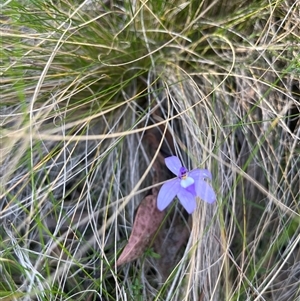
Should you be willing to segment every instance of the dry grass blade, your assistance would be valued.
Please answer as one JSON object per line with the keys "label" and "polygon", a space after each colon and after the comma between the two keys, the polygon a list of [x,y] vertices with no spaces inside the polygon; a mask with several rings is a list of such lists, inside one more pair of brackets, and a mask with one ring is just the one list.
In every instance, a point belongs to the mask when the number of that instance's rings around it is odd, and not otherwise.
{"label": "dry grass blade", "polygon": [[[8,0],[0,5],[1,62],[0,143],[0,297],[6,300],[91,300],[95,301],[148,300],[181,301],[258,300],[294,301],[300,298],[299,286],[300,138],[300,60],[299,1],[207,1],[173,1],[31,0]],[[155,198],[160,185],[171,176],[163,164],[163,157],[177,155],[188,169],[207,168],[213,173],[212,185],[217,194],[217,204],[210,206],[198,200],[197,211],[189,217],[175,199],[157,234],[151,223],[154,216],[147,216],[146,233],[154,236],[153,251],[142,251],[149,241],[133,224],[140,223],[139,211],[152,210],[157,218],[156,229],[164,215],[156,211]],[[144,247],[136,245],[143,256],[114,268],[123,244],[136,229]]]}

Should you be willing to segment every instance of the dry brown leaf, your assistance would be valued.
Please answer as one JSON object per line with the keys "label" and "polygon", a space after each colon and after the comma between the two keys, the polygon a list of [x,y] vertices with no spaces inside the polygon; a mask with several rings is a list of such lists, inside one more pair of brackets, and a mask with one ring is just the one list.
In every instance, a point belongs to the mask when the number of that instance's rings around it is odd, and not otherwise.
{"label": "dry brown leaf", "polygon": [[129,262],[130,262],[136,259],[142,255],[146,247],[148,247],[154,235],[158,229],[165,216],[165,212],[162,212],[157,209],[156,196],[150,195],[143,199],[141,203],[138,208],[135,219],[132,232],[130,236],[129,240],[116,263],[116,267]]}

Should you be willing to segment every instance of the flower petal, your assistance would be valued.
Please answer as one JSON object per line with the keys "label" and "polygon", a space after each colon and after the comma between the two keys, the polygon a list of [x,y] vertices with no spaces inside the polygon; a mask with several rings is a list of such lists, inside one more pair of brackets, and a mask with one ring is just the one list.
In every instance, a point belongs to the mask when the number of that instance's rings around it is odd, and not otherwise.
{"label": "flower petal", "polygon": [[189,192],[186,189],[182,188],[181,188],[177,194],[178,198],[179,198],[180,202],[185,209],[190,215],[196,208],[196,201],[194,196]]}
{"label": "flower petal", "polygon": [[213,189],[207,182],[203,180],[198,180],[200,181],[195,182],[195,188],[197,196],[198,196],[203,200],[206,202],[211,203],[213,203],[216,199],[216,195]]}
{"label": "flower petal", "polygon": [[191,177],[187,177],[186,179],[182,179],[180,183],[180,185],[184,188],[186,188],[190,186],[195,182],[193,178]]}
{"label": "flower petal", "polygon": [[193,184],[189,186],[186,188],[185,187],[186,191],[190,192],[195,198],[197,195],[195,189],[195,183],[193,183]]}
{"label": "flower petal", "polygon": [[181,187],[180,184],[180,180],[178,179],[174,179],[170,181],[165,183],[161,188],[158,194],[157,199],[157,208],[161,211],[163,211],[171,202],[174,199],[178,192]]}
{"label": "flower petal", "polygon": [[182,167],[182,163],[180,161],[178,157],[174,156],[170,156],[170,157],[165,158],[165,163],[169,170],[177,176],[179,175],[180,168]]}
{"label": "flower petal", "polygon": [[208,178],[210,180],[212,180],[212,175],[210,171],[206,169],[197,169],[190,171],[189,174],[190,177],[194,178],[195,182],[198,182],[196,181],[203,179],[201,180]]}

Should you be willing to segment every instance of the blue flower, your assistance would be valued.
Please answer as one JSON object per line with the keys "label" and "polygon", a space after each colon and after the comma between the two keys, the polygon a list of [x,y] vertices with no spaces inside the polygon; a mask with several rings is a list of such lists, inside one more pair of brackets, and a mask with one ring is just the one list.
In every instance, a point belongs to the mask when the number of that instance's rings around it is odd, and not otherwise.
{"label": "blue flower", "polygon": [[206,180],[207,179],[212,180],[212,176],[209,170],[205,169],[196,169],[189,172],[185,167],[183,167],[178,157],[173,156],[165,158],[165,163],[169,170],[178,177],[165,183],[161,188],[158,194],[157,201],[157,206],[160,211],[164,210],[171,202],[177,195],[180,202],[185,209],[190,215],[196,208],[196,197],[199,197],[203,200],[209,203],[213,203],[216,199],[215,192]]}

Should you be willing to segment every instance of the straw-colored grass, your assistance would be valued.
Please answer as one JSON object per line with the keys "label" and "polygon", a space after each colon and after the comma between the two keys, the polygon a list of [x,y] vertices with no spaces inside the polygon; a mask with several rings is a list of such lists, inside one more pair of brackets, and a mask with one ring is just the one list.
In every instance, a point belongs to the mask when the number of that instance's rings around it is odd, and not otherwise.
{"label": "straw-colored grass", "polygon": [[[300,125],[299,117],[300,107],[300,53],[300,7],[298,1],[179,1],[150,0],[144,1],[7,0],[0,4],[1,46],[0,163],[0,300],[135,300],[175,300],[208,301],[261,300],[292,301],[300,300],[300,209]],[[160,188],[155,179],[155,168],[158,158],[176,154],[190,170],[197,167],[211,169],[213,176],[212,184],[217,194],[217,202],[211,205],[199,200],[197,209],[190,217],[177,201],[173,203],[152,246],[139,259],[116,268],[115,263],[131,233],[137,207],[153,186]],[[162,165],[161,177],[165,180],[169,178]]]}

